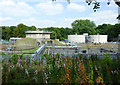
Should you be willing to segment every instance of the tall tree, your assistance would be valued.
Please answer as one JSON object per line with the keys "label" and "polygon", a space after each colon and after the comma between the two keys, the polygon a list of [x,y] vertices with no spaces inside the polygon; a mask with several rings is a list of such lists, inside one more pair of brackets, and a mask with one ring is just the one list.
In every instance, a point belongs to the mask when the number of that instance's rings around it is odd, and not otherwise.
{"label": "tall tree", "polygon": [[10,39],[10,35],[11,31],[9,27],[2,26],[2,27],[0,27],[1,28],[2,28],[2,39],[9,40]]}
{"label": "tall tree", "polygon": [[23,24],[19,24],[19,26],[18,24],[16,28],[15,28],[13,33],[15,37],[25,37],[26,35],[25,34],[25,30],[26,32],[28,28],[29,27]]}
{"label": "tall tree", "polygon": [[93,33],[91,34],[95,34],[95,27],[96,27],[95,23],[89,20],[76,20],[70,25],[72,25],[73,31],[74,33],[81,34],[86,32],[90,34]]}
{"label": "tall tree", "polygon": [[10,37],[14,37],[14,28],[15,30],[16,26],[10,26],[11,34],[10,32]]}
{"label": "tall tree", "polygon": [[35,31],[36,29],[36,27],[35,26],[31,26],[30,28],[29,26],[27,30]]}

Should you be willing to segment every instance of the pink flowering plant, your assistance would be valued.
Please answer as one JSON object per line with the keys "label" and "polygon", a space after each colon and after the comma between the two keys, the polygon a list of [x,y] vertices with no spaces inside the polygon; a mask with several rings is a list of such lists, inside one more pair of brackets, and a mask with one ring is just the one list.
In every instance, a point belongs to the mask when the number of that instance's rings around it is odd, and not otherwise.
{"label": "pink flowering plant", "polygon": [[[119,69],[120,63],[120,57],[112,58],[111,57],[106,55],[102,58],[95,56],[97,55],[92,55],[88,57],[83,55],[78,55],[70,57],[69,56],[65,56],[62,54],[57,53],[59,54],[54,55],[50,53],[51,54],[43,54],[40,58],[39,60],[35,60],[33,56],[32,58],[29,56],[19,55],[15,54],[11,55],[4,54],[3,56],[4,58],[2,62],[2,84],[9,83],[29,83],[34,84],[32,83],[50,84],[54,83],[67,84],[107,84],[111,84],[120,83],[120,67]],[[6,58],[5,56],[10,56]]]}

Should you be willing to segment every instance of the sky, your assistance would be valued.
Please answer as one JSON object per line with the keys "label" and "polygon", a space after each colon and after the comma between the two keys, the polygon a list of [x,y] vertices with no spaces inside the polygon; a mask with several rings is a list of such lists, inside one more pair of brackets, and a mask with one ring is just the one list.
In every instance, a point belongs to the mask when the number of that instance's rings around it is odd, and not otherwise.
{"label": "sky", "polygon": [[0,26],[16,26],[21,23],[22,23],[28,26],[35,26],[38,28],[55,27],[67,27],[71,28],[71,23],[76,20],[81,19],[83,20],[88,19],[96,24],[96,26],[99,25],[106,23],[107,24],[114,24],[118,23],[118,20],[116,18],[118,15],[118,9],[117,4],[116,6],[113,0],[112,0],[110,5],[107,5],[107,4],[106,0],[97,0],[102,2],[100,2],[101,4],[100,9],[97,10],[97,12],[94,12],[92,8],[94,6],[92,5],[88,6],[86,2],[85,4],[85,0],[71,0],[71,1],[70,5],[67,1],[63,0],[56,0],[56,2],[52,2],[52,0],[0,0]]}

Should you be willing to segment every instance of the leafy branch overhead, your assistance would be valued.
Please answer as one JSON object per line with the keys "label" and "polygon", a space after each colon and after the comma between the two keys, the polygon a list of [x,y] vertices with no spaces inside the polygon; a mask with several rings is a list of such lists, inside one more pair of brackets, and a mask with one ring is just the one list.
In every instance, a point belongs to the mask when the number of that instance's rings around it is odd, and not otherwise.
{"label": "leafy branch overhead", "polygon": [[[99,10],[100,6],[100,2],[96,0],[85,0],[88,5],[89,5],[93,4],[93,8],[94,12],[96,12],[98,8]],[[115,4],[119,7],[120,7],[120,0],[114,0]],[[107,3],[109,5],[111,1],[112,0],[108,0]],[[119,13],[117,19],[120,20],[120,15]],[[70,0],[65,0],[69,3],[70,3]],[[53,0],[51,1],[55,1],[57,0]]]}

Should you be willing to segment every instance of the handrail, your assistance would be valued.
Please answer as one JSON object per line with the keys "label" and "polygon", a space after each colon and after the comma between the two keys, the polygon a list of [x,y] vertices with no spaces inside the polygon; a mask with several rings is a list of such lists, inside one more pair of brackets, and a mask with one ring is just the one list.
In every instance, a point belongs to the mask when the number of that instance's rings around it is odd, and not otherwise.
{"label": "handrail", "polygon": [[39,48],[38,49],[38,50],[34,52],[35,53],[31,55],[32,57],[37,55],[40,54],[42,53],[40,52],[44,52],[43,51],[46,47],[46,45],[44,44]]}

